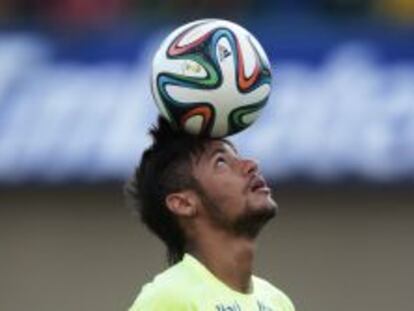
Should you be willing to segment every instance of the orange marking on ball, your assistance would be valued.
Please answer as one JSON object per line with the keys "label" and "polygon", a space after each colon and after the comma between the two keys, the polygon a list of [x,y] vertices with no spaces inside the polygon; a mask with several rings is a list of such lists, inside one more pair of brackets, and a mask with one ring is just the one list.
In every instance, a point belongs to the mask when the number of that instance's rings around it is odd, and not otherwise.
{"label": "orange marking on ball", "polygon": [[200,115],[203,117],[203,121],[202,128],[201,132],[204,132],[212,116],[212,113],[210,108],[205,106],[199,106],[201,107],[197,107],[189,111],[183,116],[181,120],[182,124],[185,124],[189,118]]}
{"label": "orange marking on ball", "polygon": [[246,90],[252,86],[257,80],[259,76],[260,72],[260,65],[259,67],[257,56],[255,58],[255,67],[253,73],[250,77],[245,77],[244,70],[244,61],[239,42],[237,42],[238,60],[238,83],[239,85],[242,90]]}

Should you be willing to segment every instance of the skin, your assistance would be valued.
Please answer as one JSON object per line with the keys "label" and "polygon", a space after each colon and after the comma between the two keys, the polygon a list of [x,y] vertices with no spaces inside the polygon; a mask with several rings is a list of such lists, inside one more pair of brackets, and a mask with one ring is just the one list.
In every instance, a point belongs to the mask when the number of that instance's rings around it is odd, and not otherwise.
{"label": "skin", "polygon": [[199,158],[193,157],[192,173],[200,188],[173,193],[167,196],[166,201],[168,208],[177,215],[181,227],[184,231],[187,242],[187,251],[205,265],[215,276],[234,290],[247,294],[251,289],[251,280],[255,248],[255,240],[264,224],[276,214],[277,205],[271,196],[271,191],[266,185],[255,161],[242,158],[233,146],[222,140],[213,140],[207,144],[206,149]]}

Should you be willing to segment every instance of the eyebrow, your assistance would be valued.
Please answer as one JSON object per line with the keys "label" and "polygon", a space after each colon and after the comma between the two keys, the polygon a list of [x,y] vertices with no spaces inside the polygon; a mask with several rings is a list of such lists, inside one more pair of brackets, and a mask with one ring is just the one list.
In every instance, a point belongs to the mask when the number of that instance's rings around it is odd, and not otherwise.
{"label": "eyebrow", "polygon": [[221,147],[219,147],[214,149],[213,150],[213,151],[209,153],[208,158],[208,159],[212,160],[211,159],[215,157],[215,155],[221,153],[225,153],[227,152],[225,148]]}
{"label": "eyebrow", "polygon": [[[216,148],[208,155],[208,159],[212,160],[211,159],[217,154],[222,153],[228,153],[229,151],[225,148],[222,146]],[[226,141],[226,145],[230,147],[237,156],[239,154],[232,144],[228,144]]]}

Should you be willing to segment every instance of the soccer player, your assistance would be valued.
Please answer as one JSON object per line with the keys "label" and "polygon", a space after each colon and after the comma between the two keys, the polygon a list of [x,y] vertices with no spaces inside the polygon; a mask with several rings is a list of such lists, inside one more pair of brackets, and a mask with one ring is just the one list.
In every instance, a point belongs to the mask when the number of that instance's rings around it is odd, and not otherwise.
{"label": "soccer player", "polygon": [[231,142],[225,139],[211,139],[192,136],[172,129],[166,120],[159,118],[157,126],[150,130],[154,142],[143,154],[141,162],[134,175],[126,187],[126,194],[133,202],[143,221],[166,245],[170,267],[155,277],[153,281],[144,286],[129,311],[194,311],[198,310],[225,311],[294,311],[293,304],[284,293],[266,281],[253,275],[253,266],[255,251],[255,241],[261,229],[277,213],[277,206],[256,162],[242,157]]}

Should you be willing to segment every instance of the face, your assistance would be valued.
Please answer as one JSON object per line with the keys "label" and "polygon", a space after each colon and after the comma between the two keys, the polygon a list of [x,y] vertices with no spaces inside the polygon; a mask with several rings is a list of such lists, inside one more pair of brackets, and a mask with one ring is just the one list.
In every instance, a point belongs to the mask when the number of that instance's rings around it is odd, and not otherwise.
{"label": "face", "polygon": [[193,174],[201,188],[198,192],[204,211],[206,217],[212,225],[232,232],[238,235],[245,235],[251,237],[255,237],[266,222],[276,214],[277,205],[271,196],[271,192],[259,170],[257,164],[252,160],[242,158],[237,152],[234,147],[225,141],[221,140],[214,140],[209,143],[201,156],[193,161]]}

